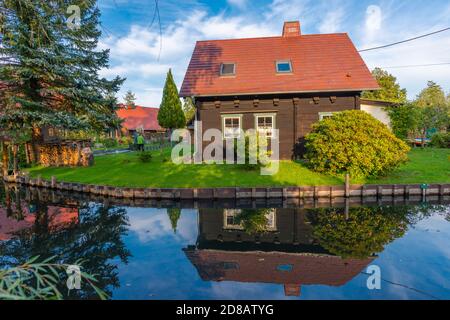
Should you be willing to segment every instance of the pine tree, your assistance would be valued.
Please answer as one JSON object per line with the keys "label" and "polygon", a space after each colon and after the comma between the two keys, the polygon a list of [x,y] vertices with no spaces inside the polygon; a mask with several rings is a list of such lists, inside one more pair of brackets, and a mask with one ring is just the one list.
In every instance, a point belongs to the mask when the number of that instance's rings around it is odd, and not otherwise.
{"label": "pine tree", "polygon": [[188,97],[184,99],[183,110],[186,120],[186,124],[189,124],[195,117],[196,110],[195,106],[191,97]]}
{"label": "pine tree", "polygon": [[136,107],[135,102],[136,98],[134,93],[130,90],[129,89],[126,93],[126,94],[124,97],[125,106],[129,109],[135,109]]}
{"label": "pine tree", "polygon": [[[100,13],[95,0],[65,0],[43,1],[21,0],[0,0],[1,15],[0,22],[0,61],[2,65],[0,72],[0,81],[7,85],[0,91],[2,102],[0,113],[0,127],[10,130],[32,130],[34,139],[39,139],[40,128],[47,126],[72,130],[81,129],[103,131],[118,125],[119,121],[115,113],[116,101],[111,98],[119,89],[124,79],[117,77],[111,80],[99,77],[98,71],[108,66],[109,50],[96,50],[101,33],[98,29]],[[80,8],[80,22],[75,27],[69,24],[67,10],[73,4]]]}
{"label": "pine tree", "polygon": [[164,87],[162,101],[159,109],[158,116],[158,121],[161,127],[166,128],[170,130],[185,127],[186,121],[185,116],[183,112],[180,99],[178,94],[178,90],[174,81],[171,70],[169,70]]}
{"label": "pine tree", "polygon": [[372,72],[373,77],[376,79],[381,89],[374,91],[364,91],[361,96],[362,98],[369,99],[385,101],[397,103],[405,103],[407,100],[407,93],[406,89],[402,89],[397,82],[397,78],[390,74],[386,71],[380,68],[375,68]]}

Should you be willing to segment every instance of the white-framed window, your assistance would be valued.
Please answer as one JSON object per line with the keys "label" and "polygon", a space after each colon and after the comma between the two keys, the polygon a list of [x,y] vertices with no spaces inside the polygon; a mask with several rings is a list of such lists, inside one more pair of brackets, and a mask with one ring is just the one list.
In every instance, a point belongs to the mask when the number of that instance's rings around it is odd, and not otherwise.
{"label": "white-framed window", "polygon": [[292,65],[290,60],[280,60],[276,61],[276,72],[279,73],[291,73],[292,71]]}
{"label": "white-framed window", "polygon": [[276,119],[276,114],[272,113],[268,113],[266,114],[255,114],[255,128],[257,132],[262,134],[266,136],[268,138],[272,138],[274,134],[274,130],[276,127],[275,121]]}
{"label": "white-framed window", "polygon": [[322,121],[324,119],[333,117],[333,114],[335,113],[331,112],[320,112],[319,115],[319,120]]}
{"label": "white-framed window", "polygon": [[236,64],[234,63],[222,63],[220,69],[220,75],[223,76],[234,76],[236,71]]}
{"label": "white-framed window", "polygon": [[277,230],[276,219],[276,209],[273,208],[265,214],[266,220],[267,218],[266,231],[275,231]]}
{"label": "white-framed window", "polygon": [[240,136],[242,128],[242,115],[238,114],[236,115],[222,115],[222,127],[223,137],[226,139],[240,138]]}
{"label": "white-framed window", "polygon": [[[244,226],[243,226],[242,222],[238,222],[236,218],[238,216],[242,213],[242,209],[224,209],[223,214],[224,222],[222,227],[226,230],[244,230]],[[270,232],[277,231],[276,216],[276,208],[272,208],[265,211],[264,215],[266,219],[266,223],[264,226],[264,230]]]}
{"label": "white-framed window", "polygon": [[229,230],[242,230],[244,229],[241,223],[237,223],[236,218],[242,211],[241,209],[224,209],[224,229]]}

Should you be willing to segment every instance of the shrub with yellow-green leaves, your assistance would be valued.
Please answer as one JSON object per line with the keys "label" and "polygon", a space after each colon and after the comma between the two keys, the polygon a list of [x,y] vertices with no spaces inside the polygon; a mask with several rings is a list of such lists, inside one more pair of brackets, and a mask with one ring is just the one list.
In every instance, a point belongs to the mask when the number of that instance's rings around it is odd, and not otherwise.
{"label": "shrub with yellow-green leaves", "polygon": [[337,175],[348,173],[353,177],[363,177],[381,175],[396,168],[402,163],[408,161],[407,154],[410,149],[407,144],[395,136],[388,127],[365,112],[357,110],[350,110],[334,114],[332,118],[327,118],[314,125],[312,132],[306,136],[306,157],[312,169],[319,172]]}

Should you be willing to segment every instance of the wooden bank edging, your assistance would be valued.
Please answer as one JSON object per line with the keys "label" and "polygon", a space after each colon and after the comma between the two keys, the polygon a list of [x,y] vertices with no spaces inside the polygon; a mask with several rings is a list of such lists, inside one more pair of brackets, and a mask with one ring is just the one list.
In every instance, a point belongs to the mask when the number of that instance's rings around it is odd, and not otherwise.
{"label": "wooden bank edging", "polygon": [[439,196],[450,195],[450,184],[437,184],[423,185],[419,184],[373,185],[351,185],[347,182],[344,186],[310,186],[288,187],[248,188],[235,187],[221,188],[138,188],[103,186],[86,184],[62,182],[58,182],[54,176],[51,180],[47,180],[40,178],[31,178],[27,176],[17,175],[19,176],[9,176],[3,177],[5,182],[16,183],[32,186],[53,189],[72,191],[119,198],[154,199],[243,199],[274,198],[324,198],[347,197],[363,197],[374,196],[378,197],[387,196],[418,196],[437,195]]}

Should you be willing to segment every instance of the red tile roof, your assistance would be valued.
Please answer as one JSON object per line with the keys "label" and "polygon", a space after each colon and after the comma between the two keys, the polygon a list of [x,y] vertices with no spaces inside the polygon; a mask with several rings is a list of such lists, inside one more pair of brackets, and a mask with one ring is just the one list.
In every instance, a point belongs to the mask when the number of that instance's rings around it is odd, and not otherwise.
{"label": "red tile roof", "polygon": [[[359,91],[367,89],[377,89],[378,85],[347,34],[342,33],[332,34],[299,35],[291,36],[255,38],[223,40],[201,41],[197,42],[179,96],[211,96],[243,94],[287,93],[337,91]],[[276,74],[275,65],[276,60],[291,60],[293,72],[289,74]],[[236,63],[236,76],[220,76],[220,67],[222,63]]]}
{"label": "red tile roof", "polygon": [[[366,266],[372,262],[372,258],[362,259],[345,259],[335,256],[302,254],[278,252],[233,252],[217,250],[206,250],[184,249],[185,253],[190,261],[196,268],[202,280],[209,281],[229,281],[259,283],[269,283],[289,285],[317,285],[340,286],[344,285],[360,273]],[[289,265],[292,267],[292,271],[286,271],[278,270],[278,266]],[[235,268],[225,267],[230,264],[235,266]]]}
{"label": "red tile roof", "polygon": [[137,107],[133,109],[120,108],[117,112],[118,117],[124,120],[122,126],[130,130],[142,129],[152,131],[159,131],[163,130],[158,123],[157,117],[159,109],[139,106],[135,106]]}

